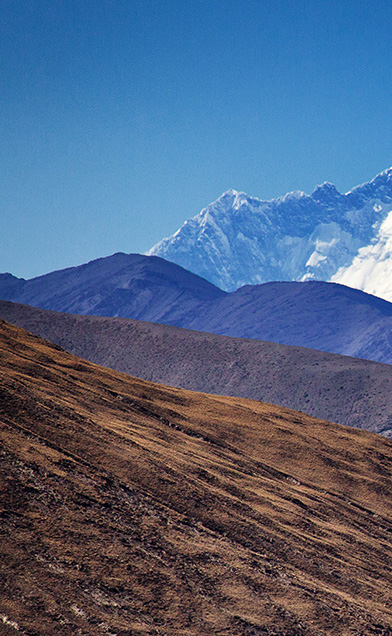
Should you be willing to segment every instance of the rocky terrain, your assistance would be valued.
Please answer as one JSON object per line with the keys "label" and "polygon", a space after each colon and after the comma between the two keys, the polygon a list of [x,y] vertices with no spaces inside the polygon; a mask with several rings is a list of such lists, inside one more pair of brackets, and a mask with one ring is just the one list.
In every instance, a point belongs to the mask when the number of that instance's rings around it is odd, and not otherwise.
{"label": "rocky terrain", "polygon": [[380,436],[322,421],[286,409],[243,399],[203,395],[153,384],[87,363],[3,321],[0,326],[0,390],[1,468],[0,615],[2,634],[40,636],[79,634],[128,636],[134,634],[196,635],[225,634],[232,636],[253,634],[297,636],[389,635],[392,630],[392,496],[390,486],[392,443]]}
{"label": "rocky terrain", "polygon": [[258,399],[303,411],[309,414],[343,424],[371,430],[388,436],[392,436],[392,366],[349,357],[319,352],[309,349],[259,341],[225,337],[145,322],[124,319],[62,314],[0,300],[0,317],[60,345],[67,350],[90,361],[149,380],[193,390]]}

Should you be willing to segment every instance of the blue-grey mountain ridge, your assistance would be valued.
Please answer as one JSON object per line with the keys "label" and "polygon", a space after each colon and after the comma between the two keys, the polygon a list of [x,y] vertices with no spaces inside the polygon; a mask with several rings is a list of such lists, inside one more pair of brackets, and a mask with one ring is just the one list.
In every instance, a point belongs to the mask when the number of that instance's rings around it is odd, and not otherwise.
{"label": "blue-grey mountain ridge", "polygon": [[101,316],[116,316],[167,324],[195,330],[246,338],[250,338],[300,346],[388,363],[392,363],[392,303],[343,285],[318,281],[298,282],[278,282],[243,287],[232,293],[225,292],[200,277],[158,257],[119,253],[80,266],[54,272],[29,280],[19,279],[9,274],[0,274],[0,298],[41,308],[77,314],[91,314]]}

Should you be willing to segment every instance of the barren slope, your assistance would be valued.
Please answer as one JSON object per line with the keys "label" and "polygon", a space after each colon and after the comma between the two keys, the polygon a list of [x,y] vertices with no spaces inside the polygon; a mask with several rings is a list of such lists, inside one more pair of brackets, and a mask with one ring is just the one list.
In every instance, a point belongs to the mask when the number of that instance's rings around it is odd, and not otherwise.
{"label": "barren slope", "polygon": [[392,496],[390,487],[392,443],[382,437],[316,420],[292,411],[242,399],[215,397],[152,384],[84,362],[4,322],[0,323],[1,463],[0,617],[4,634],[50,635],[89,634],[241,635],[386,635],[392,632]]}
{"label": "barren slope", "polygon": [[17,279],[9,274],[0,274],[0,298],[45,309],[78,314],[119,317],[148,321],[240,338],[250,338],[304,347],[388,363],[392,363],[392,303],[343,285],[318,281],[298,282],[276,282],[244,287],[228,294],[205,280],[175,264],[153,256],[117,253],[79,266],[49,273],[29,280]]}
{"label": "barren slope", "polygon": [[392,435],[392,366],[308,349],[253,340],[245,340],[186,330],[168,326],[117,318],[102,318],[55,313],[0,300],[0,317],[60,345],[68,351],[96,363],[145,379],[193,390],[258,399],[304,411],[309,414],[343,424],[368,429],[388,436]]}

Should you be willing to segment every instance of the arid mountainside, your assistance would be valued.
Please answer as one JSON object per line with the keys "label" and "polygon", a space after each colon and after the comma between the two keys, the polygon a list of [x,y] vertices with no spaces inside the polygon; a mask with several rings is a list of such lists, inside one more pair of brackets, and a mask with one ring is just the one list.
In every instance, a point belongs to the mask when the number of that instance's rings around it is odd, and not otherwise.
{"label": "arid mountainside", "polygon": [[91,361],[144,379],[198,391],[257,399],[304,411],[311,415],[343,424],[362,428],[392,436],[392,366],[308,349],[259,341],[225,337],[163,325],[117,318],[106,318],[55,313],[0,300],[0,317],[63,347],[69,352]]}
{"label": "arid mountainside", "polygon": [[392,364],[392,303],[343,285],[318,281],[298,282],[276,282],[243,287],[229,294],[179,266],[154,256],[118,253],[109,257],[98,259],[80,266],[57,271],[29,280],[19,279],[8,274],[0,274],[0,298],[45,309],[70,313],[128,318],[174,325],[179,327],[242,338],[250,338],[306,347]]}
{"label": "arid mountainside", "polygon": [[380,436],[314,419],[300,413],[244,399],[210,396],[152,384],[85,362],[5,322],[0,323],[1,463],[0,618],[4,635],[25,634],[30,636],[128,634],[205,635],[209,634],[311,636],[386,635],[392,632],[392,495],[391,490],[392,442]]}

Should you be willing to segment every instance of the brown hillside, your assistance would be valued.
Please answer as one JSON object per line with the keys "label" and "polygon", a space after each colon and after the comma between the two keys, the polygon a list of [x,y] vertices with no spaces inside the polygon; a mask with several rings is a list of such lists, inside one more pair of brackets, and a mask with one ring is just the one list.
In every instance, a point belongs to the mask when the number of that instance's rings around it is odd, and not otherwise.
{"label": "brown hillside", "polygon": [[392,496],[391,489],[392,443],[381,436],[316,420],[301,413],[243,399],[211,396],[155,385],[85,362],[3,321],[0,325],[1,464],[0,624],[4,634],[50,635],[159,634],[164,635],[253,634],[294,636],[327,634],[386,635],[392,633]]}
{"label": "brown hillside", "polygon": [[304,348],[259,341],[234,338],[127,319],[63,314],[0,300],[0,317],[59,345],[74,354],[91,361],[143,379],[197,391],[257,399],[303,411],[316,417],[392,436],[392,366]]}

